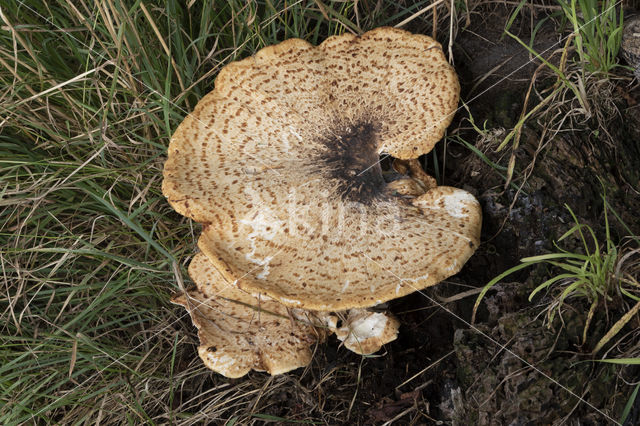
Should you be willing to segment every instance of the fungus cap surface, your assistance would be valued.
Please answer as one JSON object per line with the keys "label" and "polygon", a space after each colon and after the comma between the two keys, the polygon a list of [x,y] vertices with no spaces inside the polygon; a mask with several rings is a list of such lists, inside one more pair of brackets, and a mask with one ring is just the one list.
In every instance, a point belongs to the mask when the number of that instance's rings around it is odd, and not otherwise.
{"label": "fungus cap surface", "polygon": [[204,254],[200,253],[194,257],[189,267],[189,273],[197,287],[175,297],[173,302],[184,306],[189,312],[193,322],[198,329],[199,345],[198,352],[207,367],[229,378],[236,378],[246,375],[250,370],[265,371],[273,375],[287,372],[309,364],[312,354],[309,346],[326,338],[326,331],[315,326],[321,324],[321,320],[313,317],[313,314],[296,310],[292,312],[278,302],[253,296],[226,282]]}
{"label": "fungus cap surface", "polygon": [[439,44],[429,37],[389,28],[379,28],[359,36],[345,35],[331,37],[316,47],[296,38],[262,49],[250,58],[227,65],[216,78],[214,90],[203,98],[173,134],[164,171],[163,192],[176,211],[204,224],[199,246],[225,278],[248,292],[265,293],[291,307],[329,311],[371,306],[434,284],[458,272],[479,243],[480,209],[476,200],[465,191],[448,187],[426,188],[424,194],[402,181],[388,187],[378,160],[385,153],[399,159],[412,159],[430,151],[450,122],[458,102],[459,86],[456,74],[446,60]]}

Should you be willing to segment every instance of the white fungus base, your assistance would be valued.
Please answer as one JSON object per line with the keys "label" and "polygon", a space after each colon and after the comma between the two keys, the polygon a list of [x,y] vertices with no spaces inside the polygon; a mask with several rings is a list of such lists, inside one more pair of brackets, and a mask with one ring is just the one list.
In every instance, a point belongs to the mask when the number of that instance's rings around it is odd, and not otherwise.
{"label": "white fungus base", "polygon": [[396,339],[398,332],[399,322],[389,314],[377,312],[372,312],[362,309],[353,309],[349,311],[345,324],[341,327],[336,329],[335,333],[338,339],[342,341],[345,347],[354,352],[360,354],[370,354],[378,351],[383,345]]}

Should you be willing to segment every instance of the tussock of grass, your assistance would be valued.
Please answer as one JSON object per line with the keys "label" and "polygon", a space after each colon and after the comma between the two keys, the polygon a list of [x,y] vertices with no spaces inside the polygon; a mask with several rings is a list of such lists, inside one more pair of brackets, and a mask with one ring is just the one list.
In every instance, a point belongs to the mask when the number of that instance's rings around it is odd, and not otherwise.
{"label": "tussock of grass", "polygon": [[[398,23],[431,3],[424,1],[405,6],[403,2],[280,1],[122,2],[28,1],[4,2],[0,9],[0,245],[3,285],[0,302],[0,424],[37,423],[192,423],[227,420],[246,422],[270,407],[267,396],[276,392],[281,381],[296,381],[291,377],[267,378],[259,374],[237,384],[217,377],[203,367],[194,350],[195,336],[184,311],[167,303],[170,295],[185,278],[185,267],[194,252],[194,231],[190,222],[173,212],[160,192],[161,172],[169,136],[198,99],[211,89],[214,76],[229,61],[249,55],[262,47],[294,36],[318,43],[329,35],[350,31],[357,33],[378,25]],[[332,423],[342,414],[340,401],[310,403],[322,421]],[[307,397],[310,391],[297,382],[294,387]],[[429,13],[418,18],[430,22]],[[310,419],[306,410],[299,418]]]}

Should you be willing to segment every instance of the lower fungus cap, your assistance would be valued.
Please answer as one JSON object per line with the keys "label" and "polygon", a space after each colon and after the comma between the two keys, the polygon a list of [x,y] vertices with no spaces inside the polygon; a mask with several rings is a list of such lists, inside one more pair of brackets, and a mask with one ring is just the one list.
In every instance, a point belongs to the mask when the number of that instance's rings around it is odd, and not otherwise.
{"label": "lower fungus cap", "polygon": [[311,359],[310,345],[324,340],[327,333],[322,319],[309,312],[290,311],[282,304],[251,295],[226,282],[204,255],[200,253],[195,256],[190,265],[189,272],[197,287],[174,298],[173,302],[184,306],[189,312],[193,322],[198,329],[199,345],[198,352],[207,367],[229,378],[237,378],[246,375],[250,370],[265,371],[273,375],[287,372],[307,365]]}

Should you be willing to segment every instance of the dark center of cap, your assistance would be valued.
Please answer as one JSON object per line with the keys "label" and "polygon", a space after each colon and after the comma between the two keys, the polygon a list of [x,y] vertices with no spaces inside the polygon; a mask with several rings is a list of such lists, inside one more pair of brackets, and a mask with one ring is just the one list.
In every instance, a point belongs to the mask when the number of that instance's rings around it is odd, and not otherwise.
{"label": "dark center of cap", "polygon": [[354,123],[348,124],[341,123],[335,125],[321,140],[326,149],[321,152],[318,161],[320,169],[332,182],[337,188],[337,195],[344,201],[356,202],[367,204],[382,196],[385,183],[381,169],[377,143],[378,126],[366,120],[360,120]]}

